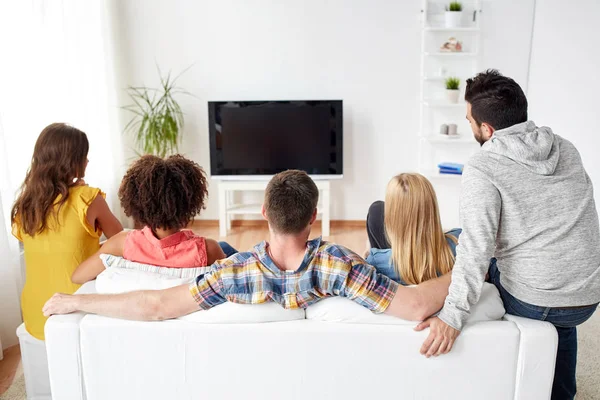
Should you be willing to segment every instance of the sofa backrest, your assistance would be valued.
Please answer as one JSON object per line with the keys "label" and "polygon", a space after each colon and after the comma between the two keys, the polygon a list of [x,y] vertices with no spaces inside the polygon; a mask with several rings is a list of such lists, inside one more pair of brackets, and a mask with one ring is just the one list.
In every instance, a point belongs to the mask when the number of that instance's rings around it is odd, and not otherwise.
{"label": "sofa backrest", "polygon": [[418,399],[514,399],[516,369],[519,347],[519,330],[514,323],[505,321],[481,322],[465,328],[451,353],[442,357],[427,359],[419,354],[419,348],[429,332],[414,332],[413,326],[340,323],[306,320],[266,323],[226,324],[202,324],[178,320],[159,322],[124,321],[87,314],[80,323],[80,340],[83,375],[88,400],[127,398],[162,399],[375,399],[379,398]]}

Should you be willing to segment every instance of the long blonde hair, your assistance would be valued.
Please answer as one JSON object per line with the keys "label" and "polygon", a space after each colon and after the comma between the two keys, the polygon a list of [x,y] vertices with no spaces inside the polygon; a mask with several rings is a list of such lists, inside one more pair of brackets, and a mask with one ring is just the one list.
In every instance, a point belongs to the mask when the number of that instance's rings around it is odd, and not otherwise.
{"label": "long blonde hair", "polygon": [[[409,284],[418,284],[448,272],[452,269],[454,262],[454,256],[446,240],[446,236],[442,230],[437,201],[434,189],[430,182],[421,174],[404,173],[398,175],[391,179],[387,186],[385,202],[384,221],[386,235],[391,247],[393,264],[403,281]],[[448,235],[452,240],[457,241],[453,236]]]}

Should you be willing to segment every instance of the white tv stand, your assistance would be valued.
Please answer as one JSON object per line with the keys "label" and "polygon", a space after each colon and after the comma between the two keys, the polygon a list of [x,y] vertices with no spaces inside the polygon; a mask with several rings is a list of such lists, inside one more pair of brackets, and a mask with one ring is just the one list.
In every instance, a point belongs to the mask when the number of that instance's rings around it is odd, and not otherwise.
{"label": "white tv stand", "polygon": [[[261,204],[233,204],[233,193],[236,191],[264,191],[269,181],[238,181],[222,180],[218,182],[219,202],[219,231],[221,237],[225,237],[231,228],[232,217],[236,215],[261,215]],[[320,203],[317,209],[317,213],[321,215],[322,229],[322,236],[327,237],[330,235],[330,180],[315,180],[315,183],[320,192]]]}

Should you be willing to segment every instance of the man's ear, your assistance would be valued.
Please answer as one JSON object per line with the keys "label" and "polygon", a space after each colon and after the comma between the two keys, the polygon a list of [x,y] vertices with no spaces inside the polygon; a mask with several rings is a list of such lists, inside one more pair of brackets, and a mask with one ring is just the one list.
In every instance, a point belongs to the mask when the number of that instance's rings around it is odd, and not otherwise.
{"label": "man's ear", "polygon": [[487,123],[483,122],[481,126],[481,130],[483,134],[485,139],[488,140],[490,139],[495,131],[495,130],[492,126]]}
{"label": "man's ear", "polygon": [[261,209],[261,213],[264,219],[268,221],[266,213],[266,210],[264,204],[262,204]]}
{"label": "man's ear", "polygon": [[317,217],[317,209],[315,209],[311,218],[309,225],[312,225],[315,221]]}

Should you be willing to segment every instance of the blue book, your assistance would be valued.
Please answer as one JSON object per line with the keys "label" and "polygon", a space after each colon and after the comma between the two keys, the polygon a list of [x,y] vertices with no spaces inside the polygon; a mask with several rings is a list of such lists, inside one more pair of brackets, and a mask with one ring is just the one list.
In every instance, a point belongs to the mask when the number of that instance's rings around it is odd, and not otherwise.
{"label": "blue book", "polygon": [[441,174],[449,174],[462,175],[462,171],[451,170],[445,169],[440,169],[439,172]]}
{"label": "blue book", "polygon": [[461,164],[455,163],[444,162],[437,165],[442,170],[453,171],[457,171],[462,172],[465,165]]}

